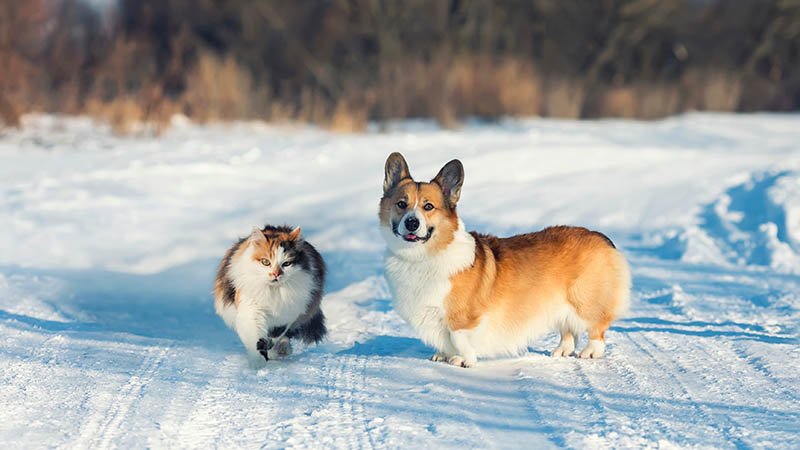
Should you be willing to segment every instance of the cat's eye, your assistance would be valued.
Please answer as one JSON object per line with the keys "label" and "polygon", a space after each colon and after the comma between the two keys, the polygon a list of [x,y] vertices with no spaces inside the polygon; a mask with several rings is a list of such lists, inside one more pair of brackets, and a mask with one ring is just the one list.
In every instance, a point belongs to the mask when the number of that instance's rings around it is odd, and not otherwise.
{"label": "cat's eye", "polygon": [[270,260],[266,258],[263,258],[259,261],[265,266],[270,266]]}
{"label": "cat's eye", "polygon": [[402,200],[399,200],[396,205],[400,209],[406,209],[408,205],[406,201]]}
{"label": "cat's eye", "polygon": [[292,265],[293,265],[293,261],[287,261],[283,263],[282,262],[282,267],[288,267]]}
{"label": "cat's eye", "polygon": [[429,211],[430,211],[434,209],[434,205],[430,203],[426,203],[424,206],[424,210]]}

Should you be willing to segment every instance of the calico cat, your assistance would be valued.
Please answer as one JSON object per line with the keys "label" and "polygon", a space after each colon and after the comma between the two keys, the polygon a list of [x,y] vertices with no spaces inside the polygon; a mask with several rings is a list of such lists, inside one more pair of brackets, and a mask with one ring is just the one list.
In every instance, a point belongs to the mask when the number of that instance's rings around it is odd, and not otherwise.
{"label": "calico cat", "polygon": [[312,245],[301,238],[301,228],[268,225],[261,229],[255,228],[249,237],[241,239],[227,251],[219,266],[214,287],[215,307],[217,313],[229,327],[236,331],[245,347],[252,368],[263,368],[271,357],[290,355],[292,350],[290,338],[298,338],[308,344],[321,342],[327,332],[324,315],[320,308],[325,274],[325,265],[321,256]]}

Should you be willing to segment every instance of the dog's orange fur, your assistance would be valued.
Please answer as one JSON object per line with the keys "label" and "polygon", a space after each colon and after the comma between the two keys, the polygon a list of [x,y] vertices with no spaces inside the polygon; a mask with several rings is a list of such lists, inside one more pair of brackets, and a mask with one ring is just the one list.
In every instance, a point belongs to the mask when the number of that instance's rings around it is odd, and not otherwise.
{"label": "dog's orange fur", "polygon": [[626,297],[627,282],[619,282],[627,277],[627,266],[621,254],[611,246],[604,236],[584,228],[559,226],[528,234],[502,238],[472,233],[476,241],[475,264],[451,278],[452,289],[445,302],[446,319],[451,330],[471,329],[477,326],[484,315],[490,312],[510,328],[525,326],[529,317],[546,313],[549,308],[548,302],[557,301],[565,291],[567,301],[581,318],[589,324],[590,339],[604,339],[604,333],[623,305],[618,304]]}

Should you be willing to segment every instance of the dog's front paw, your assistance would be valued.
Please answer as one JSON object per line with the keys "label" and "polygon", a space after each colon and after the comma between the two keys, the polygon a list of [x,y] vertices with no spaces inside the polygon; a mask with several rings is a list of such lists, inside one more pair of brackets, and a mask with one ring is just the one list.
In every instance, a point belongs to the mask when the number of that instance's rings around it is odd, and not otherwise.
{"label": "dog's front paw", "polygon": [[439,352],[437,352],[429,358],[431,361],[438,362],[444,362],[448,360],[448,356],[443,353]]}
{"label": "dog's front paw", "polygon": [[574,348],[575,347],[571,348],[564,346],[559,346],[551,352],[551,357],[567,357],[573,354],[574,350]]}
{"label": "dog's front paw", "polygon": [[475,360],[468,360],[458,355],[454,355],[448,359],[448,363],[451,365],[464,368],[470,368],[474,367],[477,361]]}
{"label": "dog's front paw", "polygon": [[605,349],[605,345],[604,341],[598,340],[590,340],[586,347],[582,350],[580,354],[580,358],[589,359],[589,358],[594,359],[602,358],[604,354]]}

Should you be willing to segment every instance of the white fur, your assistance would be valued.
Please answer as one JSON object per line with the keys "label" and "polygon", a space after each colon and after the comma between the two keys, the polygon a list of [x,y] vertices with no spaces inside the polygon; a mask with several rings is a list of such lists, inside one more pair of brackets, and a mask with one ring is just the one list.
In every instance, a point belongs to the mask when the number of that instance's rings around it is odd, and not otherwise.
{"label": "white fur", "polygon": [[580,354],[580,358],[602,358],[605,348],[605,341],[601,340],[590,339],[586,347],[582,350]]}
{"label": "white fur", "polygon": [[[474,365],[476,357],[516,356],[537,339],[554,330],[568,330],[577,336],[586,329],[587,325],[566,302],[565,298],[557,302],[545,302],[546,305],[554,305],[549,309],[543,310],[528,319],[524,325],[510,329],[504,321],[490,313],[481,318],[480,324],[473,329],[456,331],[461,335],[459,343],[455,345],[459,353],[464,359],[468,367]],[[571,348],[567,354],[573,353]]]}
{"label": "white fur", "polygon": [[449,357],[456,354],[445,319],[444,310],[444,300],[451,290],[450,277],[468,267],[474,262],[475,252],[475,240],[464,229],[463,223],[459,220],[459,225],[453,240],[446,249],[433,256],[429,256],[424,244],[415,242],[409,243],[396,236],[389,226],[382,225],[381,229],[388,246],[388,250],[385,263],[386,276],[393,295],[395,310],[416,330],[423,342],[437,349],[444,356]]}
{"label": "white fur", "polygon": [[572,355],[575,349],[575,339],[574,335],[570,334],[566,335],[562,334],[558,347],[551,352],[551,357],[566,357]]}
{"label": "white fur", "polygon": [[[464,367],[473,367],[477,362],[477,355],[472,340],[473,330],[459,330],[457,331],[450,331],[451,341],[457,353],[457,355],[451,358],[449,362],[454,365],[460,365]],[[458,361],[458,356],[460,356],[462,360]]]}
{"label": "white fur", "polygon": [[[239,304],[224,306],[217,303],[216,309],[227,325],[236,331],[245,347],[251,366],[258,368],[262,367],[267,363],[256,347],[259,339],[267,337],[269,328],[285,325],[289,326],[305,312],[310,300],[310,294],[314,286],[312,276],[296,265],[283,268],[284,273],[276,283],[269,274],[272,269],[252,259],[253,247],[247,242],[248,247],[241,256],[232,260],[230,264],[230,276],[239,294]],[[280,265],[287,259],[280,249],[271,265]]]}

